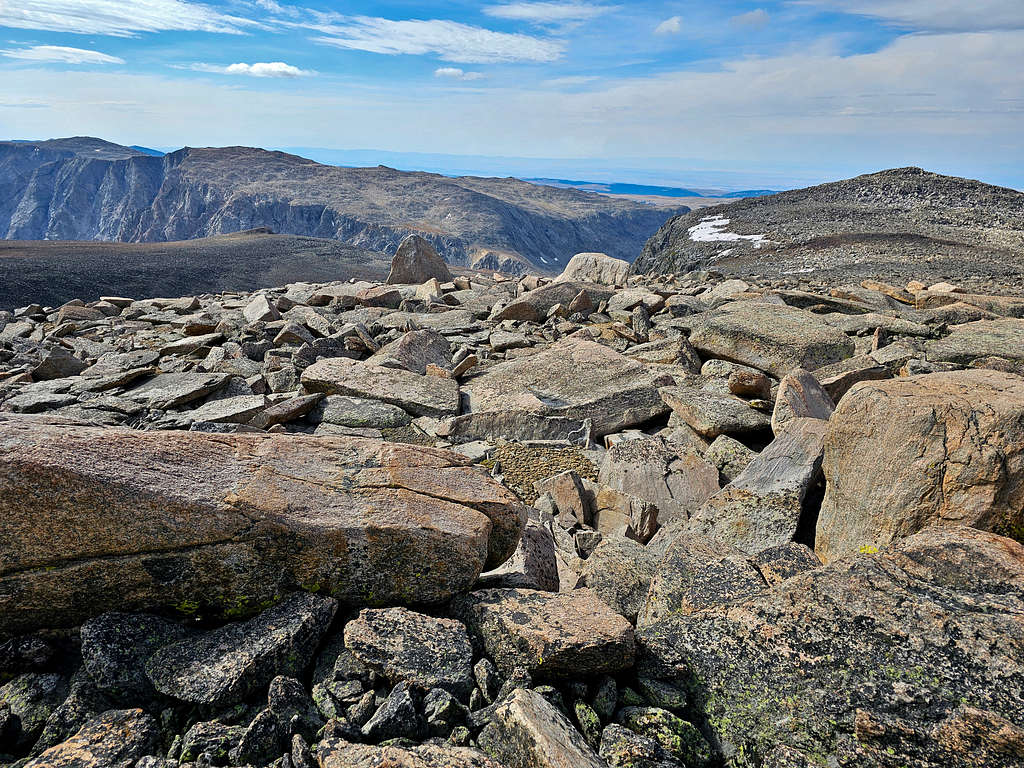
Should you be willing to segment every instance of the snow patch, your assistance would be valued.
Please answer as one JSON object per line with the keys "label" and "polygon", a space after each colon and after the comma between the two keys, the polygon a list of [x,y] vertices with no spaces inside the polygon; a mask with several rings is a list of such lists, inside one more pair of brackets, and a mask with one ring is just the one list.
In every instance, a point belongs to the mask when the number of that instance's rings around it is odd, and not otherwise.
{"label": "snow patch", "polygon": [[727,242],[750,241],[756,249],[769,242],[764,234],[748,235],[742,235],[724,230],[730,224],[730,220],[723,215],[719,214],[702,218],[698,224],[688,229],[688,233],[691,240],[697,242]]}

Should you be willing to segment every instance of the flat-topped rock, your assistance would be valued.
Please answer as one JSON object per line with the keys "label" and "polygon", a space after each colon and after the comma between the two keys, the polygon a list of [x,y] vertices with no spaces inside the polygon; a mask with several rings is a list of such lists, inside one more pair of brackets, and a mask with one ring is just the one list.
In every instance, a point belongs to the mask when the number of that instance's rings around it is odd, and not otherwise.
{"label": "flat-topped rock", "polygon": [[441,450],[358,438],[180,432],[149,432],[48,424],[32,420],[0,420],[0,618],[4,634],[45,626],[68,626],[108,610],[174,609],[229,614],[249,612],[286,590],[300,586],[334,596],[350,606],[442,602],[470,586],[484,567],[494,568],[514,552],[526,513],[511,494],[459,455]]}
{"label": "flat-topped rock", "polygon": [[301,381],[305,390],[332,395],[344,395],[375,400],[398,406],[414,416],[446,417],[456,415],[459,408],[459,386],[454,380],[422,375],[405,370],[381,366],[344,358],[328,358],[314,363],[302,372]]}
{"label": "flat-topped rock", "polygon": [[577,338],[566,338],[546,349],[527,357],[500,363],[464,384],[463,391],[467,396],[470,411],[522,410],[540,415],[592,420],[594,436],[599,437],[645,421],[667,412],[668,408],[662,401],[657,390],[658,378],[644,366],[599,343]]}
{"label": "flat-topped rock", "polygon": [[612,286],[618,286],[625,285],[630,269],[630,263],[624,260],[611,257],[603,253],[590,252],[575,254],[570,260],[561,274],[556,278],[556,282],[575,281]]}
{"label": "flat-topped rock", "polygon": [[954,326],[947,337],[929,342],[926,347],[927,360],[935,362],[951,362],[965,365],[978,358],[997,356],[1016,361],[1024,361],[1024,319],[1006,318],[995,320],[983,320]]}
{"label": "flat-topped rock", "polygon": [[711,313],[696,320],[689,341],[701,355],[719,358],[751,366],[780,378],[796,368],[811,370],[837,362],[853,355],[854,343],[846,334],[822,321],[819,317],[805,310],[763,302],[741,301],[724,305],[719,312]]}
{"label": "flat-topped rock", "polygon": [[632,666],[634,653],[633,629],[627,620],[613,611],[588,588],[564,593],[554,593],[525,589],[489,589],[474,592],[456,599],[451,611],[463,620],[470,632],[478,638],[497,665],[507,673],[521,667],[538,677],[564,678],[613,672]]}

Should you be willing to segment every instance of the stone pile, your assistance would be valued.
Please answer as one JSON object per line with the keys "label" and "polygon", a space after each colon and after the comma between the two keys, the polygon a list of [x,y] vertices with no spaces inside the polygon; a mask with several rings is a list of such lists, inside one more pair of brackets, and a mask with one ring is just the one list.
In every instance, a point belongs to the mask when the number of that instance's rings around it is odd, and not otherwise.
{"label": "stone pile", "polygon": [[0,315],[0,766],[178,766],[563,768],[1007,766],[1024,764],[1024,386],[1024,300],[937,285],[879,283],[781,288],[705,272],[647,277],[602,254],[579,254],[557,280],[449,270],[424,241],[411,239],[399,248],[388,283],[294,284],[260,292],[22,307]]}

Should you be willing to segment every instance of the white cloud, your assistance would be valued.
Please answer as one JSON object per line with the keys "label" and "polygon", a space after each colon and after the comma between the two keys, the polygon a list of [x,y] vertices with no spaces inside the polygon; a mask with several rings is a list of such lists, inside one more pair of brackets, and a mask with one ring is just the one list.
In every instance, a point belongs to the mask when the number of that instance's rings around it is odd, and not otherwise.
{"label": "white cloud", "polygon": [[770,19],[768,12],[761,8],[760,8],[738,15],[731,18],[730,22],[736,25],[758,28],[766,26]]}
{"label": "white cloud", "polygon": [[484,79],[485,75],[483,73],[471,71],[467,72],[460,68],[452,67],[443,67],[435,70],[434,76],[438,78],[443,78],[466,81],[472,81]]}
{"label": "white cloud", "polygon": [[663,21],[655,29],[655,34],[661,35],[678,34],[682,31],[682,17],[677,15]]}
{"label": "white cloud", "polygon": [[876,18],[902,28],[938,32],[1009,30],[1024,29],[1024,3],[1019,0],[904,0],[797,0],[798,4],[819,6],[843,12]]}
{"label": "white cloud", "polygon": [[597,76],[566,76],[564,77],[550,79],[543,81],[543,85],[556,88],[580,86],[585,85],[602,79]]}
{"label": "white cloud", "polygon": [[129,3],[121,0],[0,0],[0,26],[48,31],[119,36],[133,36],[141,32],[153,32],[165,30],[239,33],[256,23],[241,17],[226,15],[208,6],[183,0],[135,0]]}
{"label": "white cloud", "polygon": [[494,17],[543,24],[554,24],[587,21],[609,12],[612,7],[583,2],[514,2],[497,5],[487,6],[482,9],[484,13]]}
{"label": "white cloud", "polygon": [[435,55],[446,61],[461,63],[547,62],[559,59],[564,50],[564,43],[522,34],[503,33],[447,20],[407,20],[399,21],[363,16],[338,18],[337,22],[309,25],[325,35],[315,41],[337,47],[393,55]]}
{"label": "white cloud", "polygon": [[70,47],[45,45],[40,45],[27,48],[0,50],[0,55],[8,58],[26,61],[56,63],[79,64],[125,64],[124,59],[95,51]]}
{"label": "white cloud", "polygon": [[283,62],[258,62],[250,64],[242,62],[224,66],[201,63],[195,63],[188,68],[197,71],[231,75],[241,75],[266,78],[292,78],[316,75],[314,71],[301,69]]}

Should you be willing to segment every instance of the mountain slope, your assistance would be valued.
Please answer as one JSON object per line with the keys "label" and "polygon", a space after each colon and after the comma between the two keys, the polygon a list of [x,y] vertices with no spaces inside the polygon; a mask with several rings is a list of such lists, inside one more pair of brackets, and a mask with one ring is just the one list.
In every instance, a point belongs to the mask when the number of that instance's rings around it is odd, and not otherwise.
{"label": "mountain slope", "polygon": [[90,302],[105,294],[133,297],[196,294],[244,290],[301,281],[324,282],[353,278],[384,280],[390,267],[390,258],[333,240],[286,235],[274,235],[256,231],[176,242],[126,243],[63,241],[0,241],[0,310],[33,303],[57,306],[77,297]]}
{"label": "mountain slope", "polygon": [[961,279],[974,275],[991,277],[1007,284],[1020,284],[1020,273],[1024,260],[1024,193],[975,181],[939,175],[916,168],[903,168],[862,176],[853,179],[741,201],[671,218],[648,242],[634,266],[636,272],[659,273],[684,271],[709,265],[738,274],[759,274],[772,276],[841,273],[865,277]]}
{"label": "mountain slope", "polygon": [[370,250],[390,252],[410,231],[425,235],[451,263],[521,271],[557,272],[578,251],[599,250],[631,261],[664,219],[664,209],[563,189],[543,187],[513,179],[449,178],[433,174],[402,172],[387,168],[342,168],[322,165],[297,156],[243,147],[183,149],[158,158],[95,139],[76,138],[34,143],[0,142],[0,234],[9,239],[62,239],[142,242],[188,239],[263,227],[282,233],[337,239]]}

